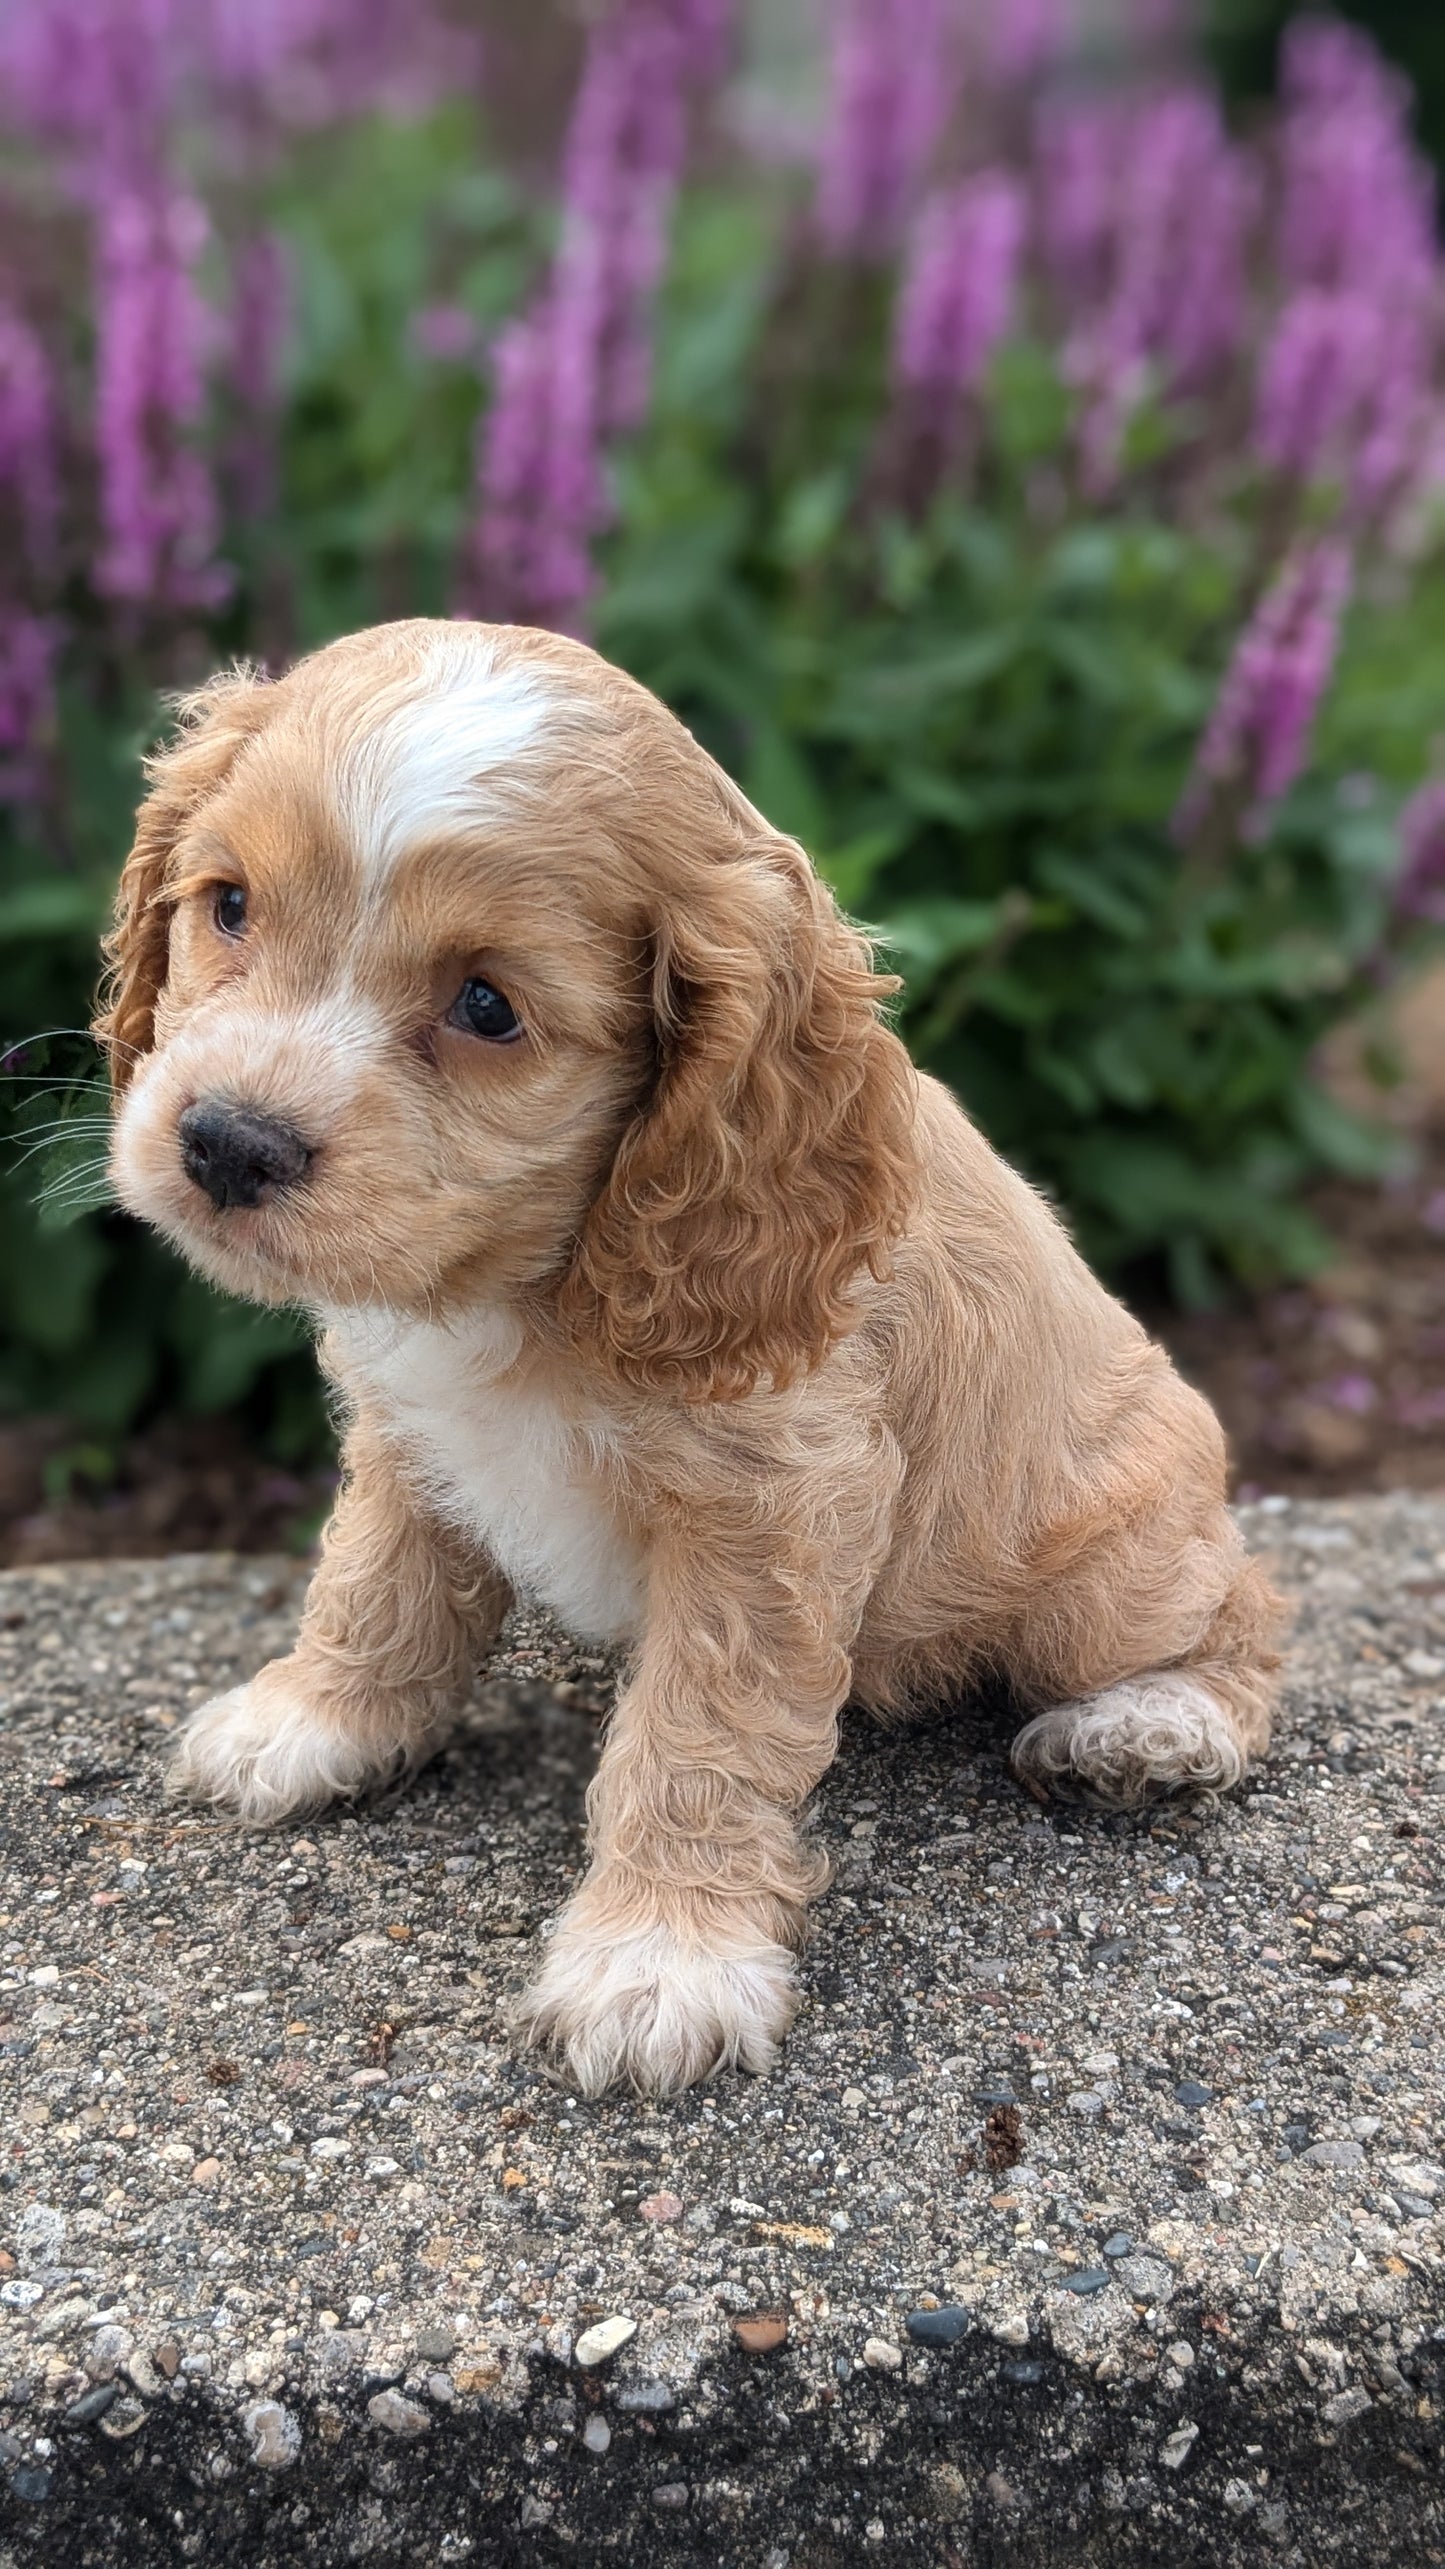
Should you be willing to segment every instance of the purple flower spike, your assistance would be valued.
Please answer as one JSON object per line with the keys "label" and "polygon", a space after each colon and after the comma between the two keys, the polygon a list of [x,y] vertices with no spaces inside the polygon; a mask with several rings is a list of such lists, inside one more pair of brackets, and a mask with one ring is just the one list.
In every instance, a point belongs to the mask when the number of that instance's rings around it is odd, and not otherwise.
{"label": "purple flower spike", "polygon": [[1385,355],[1389,325],[1377,304],[1358,293],[1306,286],[1284,306],[1261,363],[1255,439],[1266,461],[1308,479],[1330,464],[1341,464],[1361,425]]}
{"label": "purple flower spike", "polygon": [[193,441],[206,407],[205,366],[210,347],[210,318],[196,288],[194,271],[208,231],[204,211],[194,199],[176,194],[122,194],[105,204],[99,229],[96,438],[100,465],[103,547],[95,576],[103,593],[134,604],[209,606],[224,594],[225,582],[213,560],[218,515],[208,468]]}
{"label": "purple flower spike", "polygon": [[1403,918],[1445,927],[1445,779],[1436,778],[1422,786],[1405,807],[1400,822],[1402,861],[1395,887],[1395,908]]}
{"label": "purple flower spike", "polygon": [[650,373],[650,307],[664,264],[669,217],[685,154],[687,85],[718,66],[732,0],[622,0],[591,32],[565,145],[562,238],[550,276],[532,309],[500,334],[494,350],[494,399],[479,445],[480,510],[464,586],[464,608],[576,630],[593,585],[591,545],[609,512],[603,454],[608,436],[637,425],[646,410]]}
{"label": "purple flower spike", "polygon": [[1001,82],[1022,85],[1035,81],[1071,49],[1075,33],[1072,0],[1004,0],[1004,4],[980,13],[988,70]]}
{"label": "purple flower spike", "polygon": [[1303,768],[1311,728],[1334,665],[1340,622],[1351,584],[1351,554],[1341,540],[1326,538],[1302,544],[1283,564],[1236,645],[1176,817],[1176,834],[1188,839],[1209,808],[1218,790],[1242,789],[1247,799],[1246,834],[1259,836],[1273,807]]}
{"label": "purple flower spike", "polygon": [[1107,288],[1115,236],[1118,176],[1127,142],[1125,113],[1117,100],[1045,105],[1037,121],[1034,156],[1037,180],[1038,225],[1046,268],[1067,303],[1076,308],[1099,301]]}
{"label": "purple flower spike", "polygon": [[954,74],[944,0],[840,0],[833,37],[829,102],[821,151],[817,212],[823,240],[836,255],[858,255],[888,249],[895,242],[925,180],[931,158],[950,111]]}
{"label": "purple flower spike", "polygon": [[902,281],[895,347],[895,372],[904,387],[943,396],[974,391],[1012,318],[1027,221],[1026,200],[1021,186],[1005,172],[987,172],[934,195],[926,203],[913,229]]}
{"label": "purple flower spike", "polygon": [[1050,110],[1037,129],[1041,230],[1046,264],[1071,316],[1064,351],[1065,371],[1084,391],[1081,436],[1085,482],[1096,493],[1116,480],[1124,426],[1152,381],[1171,393],[1198,390],[1238,353],[1246,337],[1248,246],[1260,194],[1255,171],[1225,134],[1217,103],[1206,89],[1179,82],[1130,105],[1116,101]]}
{"label": "purple flower spike", "polygon": [[1296,285],[1379,287],[1395,296],[1425,287],[1435,264],[1433,182],[1409,143],[1409,87],[1388,67],[1365,35],[1338,22],[1304,19],[1290,30],[1284,47],[1283,80],[1286,110],[1282,140],[1283,199],[1280,248],[1286,274]]}

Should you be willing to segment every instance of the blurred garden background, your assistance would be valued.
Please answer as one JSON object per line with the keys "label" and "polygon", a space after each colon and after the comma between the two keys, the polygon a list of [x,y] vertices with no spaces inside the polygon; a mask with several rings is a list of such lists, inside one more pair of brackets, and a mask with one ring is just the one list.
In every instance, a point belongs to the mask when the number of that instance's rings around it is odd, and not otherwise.
{"label": "blurred garden background", "polygon": [[224,1305],[105,1203],[103,1077],[85,1033],[101,928],[165,695],[239,654],[272,667],[354,625],[415,612],[513,617],[584,633],[663,695],[772,817],[797,834],[903,975],[902,1030],[1002,1148],[1059,1202],[1081,1244],[1222,1403],[1249,1488],[1445,1483],[1445,987],[1435,963],[1445,933],[1445,287],[1433,156],[1445,149],[1445,11],[1366,0],[1348,18],[1293,15],[1262,0],[198,0],[2,0],[0,58],[0,1558],[306,1541],[327,1501],[330,1443],[300,1320]]}

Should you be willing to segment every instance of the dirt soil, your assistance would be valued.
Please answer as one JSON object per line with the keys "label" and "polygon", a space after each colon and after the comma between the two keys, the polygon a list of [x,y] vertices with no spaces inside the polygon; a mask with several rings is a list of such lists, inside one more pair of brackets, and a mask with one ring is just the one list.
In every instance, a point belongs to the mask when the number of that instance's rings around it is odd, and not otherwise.
{"label": "dirt soil", "polygon": [[1316,1198],[1316,1210],[1339,1246],[1338,1261],[1307,1286],[1279,1291],[1237,1308],[1200,1315],[1151,1317],[1187,1375],[1212,1398],[1229,1435],[1239,1496],[1249,1498],[1272,1492],[1318,1497],[1364,1489],[1445,1489],[1445,1127],[1445,1122],[1421,1138],[1418,1170],[1408,1180],[1387,1188],[1334,1185]]}
{"label": "dirt soil", "polygon": [[218,1550],[248,1553],[307,1550],[327,1513],[337,1477],[332,1469],[291,1472],[249,1446],[236,1424],[224,1419],[162,1421],[125,1442],[103,1487],[88,1476],[93,1462],[63,1420],[33,1419],[0,1423],[0,1568],[87,1558],[146,1558]]}

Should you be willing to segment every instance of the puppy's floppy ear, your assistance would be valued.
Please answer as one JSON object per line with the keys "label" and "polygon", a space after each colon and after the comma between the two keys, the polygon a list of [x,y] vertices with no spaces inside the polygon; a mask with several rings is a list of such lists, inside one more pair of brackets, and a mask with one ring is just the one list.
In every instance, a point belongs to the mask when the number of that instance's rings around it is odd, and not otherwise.
{"label": "puppy's floppy ear", "polygon": [[897,983],[875,973],[867,941],[844,920],[799,846],[772,833],[743,805],[752,838],[711,863],[691,865],[656,932],[653,998],[661,1069],[652,1100],[623,1138],[604,1192],[591,1210],[562,1292],[562,1316],[620,1378],[695,1399],[737,1399],[767,1377],[782,1385],[817,1363],[850,1322],[849,1286],[864,1268],[882,1276],[913,1199],[915,1079],[905,1048],[878,1013]]}
{"label": "puppy's floppy ear", "polygon": [[259,674],[241,666],[176,704],[178,736],[145,762],[149,791],[138,815],[135,842],[121,874],[111,928],[103,943],[105,975],[92,1031],[108,1055],[112,1089],[119,1095],[153,1041],[155,1007],[167,975],[170,913],[163,896],[166,867],[181,833],[202,802],[220,784],[242,745],[260,728],[270,709],[268,688]]}

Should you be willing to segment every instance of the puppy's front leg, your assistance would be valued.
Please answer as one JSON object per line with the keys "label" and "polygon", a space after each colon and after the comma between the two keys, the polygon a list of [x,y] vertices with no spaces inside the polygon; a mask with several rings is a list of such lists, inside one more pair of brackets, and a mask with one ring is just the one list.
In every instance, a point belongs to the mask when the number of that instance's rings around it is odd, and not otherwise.
{"label": "puppy's front leg", "polygon": [[326,1533],[294,1650],[245,1683],[198,1708],[182,1735],[172,1769],[172,1787],[258,1825],[316,1808],[422,1762],[438,1742],[478,1658],[494,1638],[511,1598],[505,1582],[489,1563],[466,1553],[458,1538],[431,1516],[403,1478],[395,1453],[378,1435],[359,1427],[348,1441],[343,1484]]}
{"label": "puppy's front leg", "polygon": [[851,1670],[825,1589],[755,1560],[729,1567],[673,1544],[653,1559],[645,1635],[635,1676],[618,1703],[588,1800],[593,1864],[558,1923],[539,1979],[523,2003],[520,2029],[555,2052],[566,2078],[589,2097],[621,2082],[647,2093],[670,2094],[725,2063],[760,2072],[770,2067],[796,2006],[792,1955],[803,1939],[806,1904],[826,1881],[826,1860],[799,1841],[800,1807],[831,1761]]}

